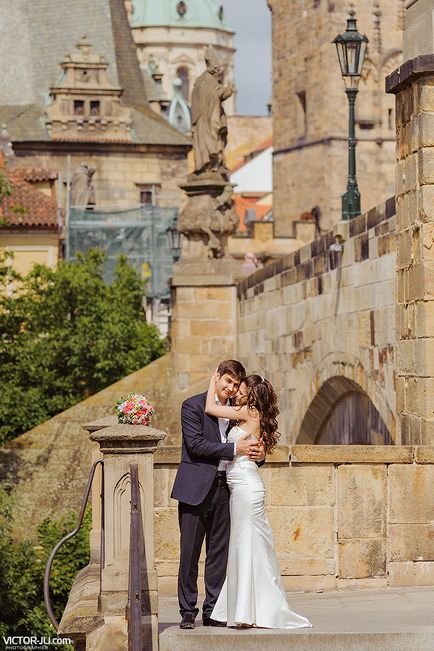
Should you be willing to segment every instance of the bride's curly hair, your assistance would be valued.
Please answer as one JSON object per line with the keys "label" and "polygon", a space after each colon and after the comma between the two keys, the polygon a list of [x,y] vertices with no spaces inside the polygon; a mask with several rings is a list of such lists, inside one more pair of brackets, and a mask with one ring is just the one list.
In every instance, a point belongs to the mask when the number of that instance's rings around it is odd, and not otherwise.
{"label": "bride's curly hair", "polygon": [[247,395],[242,397],[239,402],[240,406],[247,405],[248,409],[254,408],[258,411],[260,422],[261,439],[263,441],[266,453],[271,453],[274,449],[281,434],[277,430],[278,425],[277,421],[277,417],[279,413],[277,396],[270,382],[258,375],[254,374],[243,379],[242,382],[247,386]]}

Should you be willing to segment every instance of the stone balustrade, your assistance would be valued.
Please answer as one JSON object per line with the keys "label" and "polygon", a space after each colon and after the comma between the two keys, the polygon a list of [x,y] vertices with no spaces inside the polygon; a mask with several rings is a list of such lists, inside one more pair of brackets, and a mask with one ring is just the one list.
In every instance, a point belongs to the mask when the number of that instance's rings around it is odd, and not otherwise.
{"label": "stone balustrade", "polygon": [[[354,587],[372,587],[430,585],[434,584],[434,498],[430,489],[434,480],[434,446],[335,446],[295,445],[290,448],[280,446],[260,471],[265,483],[267,513],[274,532],[278,557],[286,590],[319,590]],[[155,528],[155,554],[161,594],[175,595],[179,551],[177,515],[177,502],[169,497],[180,456],[180,447],[158,448],[154,458]]]}

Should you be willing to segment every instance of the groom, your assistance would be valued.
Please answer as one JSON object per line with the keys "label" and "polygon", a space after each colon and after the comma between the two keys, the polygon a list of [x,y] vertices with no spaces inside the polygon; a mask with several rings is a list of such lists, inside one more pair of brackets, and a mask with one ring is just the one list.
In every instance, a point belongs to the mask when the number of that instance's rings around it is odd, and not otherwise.
{"label": "groom", "polygon": [[[199,559],[204,539],[206,543],[205,574],[205,599],[203,605],[203,626],[226,626],[224,622],[213,620],[210,616],[224,582],[226,571],[230,528],[229,497],[225,468],[227,462],[233,459],[235,454],[246,455],[262,464],[265,457],[263,445],[247,441],[248,433],[235,443],[227,443],[229,420],[206,415],[205,410],[206,396],[205,392],[184,401],[181,412],[182,432],[182,455],[171,496],[179,501],[178,510],[180,533],[180,562],[178,580],[178,596],[181,617],[180,628],[194,628],[198,610],[196,606],[198,593],[197,584]],[[223,405],[235,396],[246,373],[241,363],[235,360],[227,360],[220,363],[217,369],[216,402]]]}

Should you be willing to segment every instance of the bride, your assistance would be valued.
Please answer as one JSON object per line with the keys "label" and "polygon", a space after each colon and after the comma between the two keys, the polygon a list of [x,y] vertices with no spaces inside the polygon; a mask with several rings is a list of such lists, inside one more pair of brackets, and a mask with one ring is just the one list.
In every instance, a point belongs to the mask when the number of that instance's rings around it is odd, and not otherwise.
{"label": "bride", "polygon": [[[214,620],[227,622],[227,626],[295,629],[312,626],[306,618],[292,611],[287,602],[281,581],[272,532],[265,512],[264,501],[265,489],[256,464],[247,457],[236,455],[233,461],[228,462],[226,472],[230,495],[230,512],[231,524],[227,576],[211,616]],[[278,438],[276,418],[278,414],[277,397],[270,382],[257,375],[250,375],[240,385],[237,406],[222,406],[215,403],[215,391],[216,373],[209,384],[205,411],[209,414],[221,418],[236,420],[238,424],[229,431],[228,442],[235,442],[246,434],[262,440],[266,452],[272,453]]]}

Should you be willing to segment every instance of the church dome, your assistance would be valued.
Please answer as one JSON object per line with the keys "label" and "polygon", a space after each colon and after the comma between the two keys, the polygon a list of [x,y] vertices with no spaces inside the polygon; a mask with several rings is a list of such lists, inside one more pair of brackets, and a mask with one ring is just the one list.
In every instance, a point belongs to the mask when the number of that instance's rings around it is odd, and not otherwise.
{"label": "church dome", "polygon": [[131,21],[132,27],[165,26],[175,27],[196,28],[203,27],[231,31],[227,24],[224,14],[223,6],[216,0],[133,0],[133,11]]}

